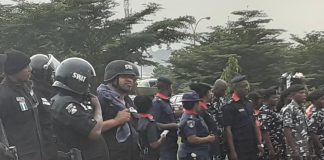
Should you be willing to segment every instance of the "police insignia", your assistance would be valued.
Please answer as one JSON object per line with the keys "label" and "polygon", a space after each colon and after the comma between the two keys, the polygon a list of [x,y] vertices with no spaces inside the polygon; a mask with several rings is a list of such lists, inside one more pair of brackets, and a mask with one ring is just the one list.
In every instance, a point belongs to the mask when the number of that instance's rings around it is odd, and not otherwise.
{"label": "police insignia", "polygon": [[189,128],[194,128],[195,126],[195,121],[191,120],[189,120],[188,119],[187,124]]}
{"label": "police insignia", "polygon": [[66,108],[66,109],[68,112],[69,113],[73,115],[74,114],[77,112],[77,109],[75,105],[71,104],[69,104]]}

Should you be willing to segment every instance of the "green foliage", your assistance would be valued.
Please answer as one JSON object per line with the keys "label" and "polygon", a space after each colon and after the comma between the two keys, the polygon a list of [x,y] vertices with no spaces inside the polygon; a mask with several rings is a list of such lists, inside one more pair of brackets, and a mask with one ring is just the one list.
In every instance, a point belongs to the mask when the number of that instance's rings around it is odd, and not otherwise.
{"label": "green foliage", "polygon": [[161,9],[160,5],[153,3],[146,4],[144,9],[134,13],[126,18],[114,19],[111,17],[115,14],[113,11],[118,4],[112,0],[53,0],[49,3],[44,3],[38,4],[22,1],[14,5],[0,5],[0,50],[5,50],[11,48],[21,50],[31,55],[39,53],[46,54],[53,54],[61,60],[73,56],[84,58],[92,63],[97,71],[99,76],[101,76],[105,65],[113,60],[120,59],[136,62],[141,65],[149,65],[156,64],[146,59],[150,56],[146,49],[156,45],[169,44],[187,39],[189,35],[183,31],[187,28],[187,23],[193,18],[188,16],[171,19],[166,19],[161,21],[153,22],[141,31],[132,33],[130,32],[132,25],[142,23],[148,20],[146,17],[155,13]]}
{"label": "green foliage", "polygon": [[238,59],[236,57],[232,56],[228,59],[228,60],[226,68],[224,69],[222,74],[220,78],[228,82],[233,78],[238,75],[240,74],[240,67],[238,63]]}

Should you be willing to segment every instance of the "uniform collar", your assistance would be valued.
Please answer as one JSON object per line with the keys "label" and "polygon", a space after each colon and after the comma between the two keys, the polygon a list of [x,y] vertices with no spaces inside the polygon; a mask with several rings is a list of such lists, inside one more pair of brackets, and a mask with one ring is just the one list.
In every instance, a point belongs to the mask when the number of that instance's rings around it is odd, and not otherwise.
{"label": "uniform collar", "polygon": [[187,115],[191,115],[195,116],[199,114],[198,113],[192,110],[189,110],[185,109],[184,111]]}
{"label": "uniform collar", "polygon": [[158,97],[163,100],[169,100],[169,97],[165,95],[162,93],[158,92],[158,94],[157,92],[155,96]]}
{"label": "uniform collar", "polygon": [[234,102],[237,102],[241,100],[241,99],[237,93],[235,91],[232,95],[232,97],[231,97]]}
{"label": "uniform collar", "polygon": [[207,110],[208,108],[208,103],[201,101],[199,101],[199,105],[201,109]]}
{"label": "uniform collar", "polygon": [[145,113],[139,113],[140,118],[145,118],[150,120],[154,120],[154,119],[153,115]]}

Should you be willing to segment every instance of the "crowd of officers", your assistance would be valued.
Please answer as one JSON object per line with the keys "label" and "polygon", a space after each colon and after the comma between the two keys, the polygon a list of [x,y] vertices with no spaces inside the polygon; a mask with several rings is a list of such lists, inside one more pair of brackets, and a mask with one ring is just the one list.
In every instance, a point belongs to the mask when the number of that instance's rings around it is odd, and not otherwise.
{"label": "crowd of officers", "polygon": [[[250,92],[250,85],[245,75],[236,76],[228,83],[220,79],[216,80],[213,86],[200,82],[193,82],[188,86],[192,91],[182,94],[182,110],[174,110],[170,104],[170,98],[172,94],[172,82],[167,78],[161,77],[156,81],[157,93],[153,96],[139,95],[132,99],[128,96],[134,93],[139,72],[136,66],[128,61],[118,60],[113,61],[106,65],[103,82],[98,86],[94,95],[91,90],[96,72],[90,63],[80,58],[69,58],[61,62],[51,55],[38,54],[28,58],[23,52],[15,50],[7,50],[1,57],[4,69],[4,76],[0,86],[0,159],[39,160],[60,160],[64,159],[79,160],[226,160],[299,160],[324,159],[324,90],[318,89],[309,93],[305,84],[294,84],[279,94],[276,87]],[[310,107],[305,111],[306,99]],[[230,98],[226,101],[226,93],[230,93]]]}

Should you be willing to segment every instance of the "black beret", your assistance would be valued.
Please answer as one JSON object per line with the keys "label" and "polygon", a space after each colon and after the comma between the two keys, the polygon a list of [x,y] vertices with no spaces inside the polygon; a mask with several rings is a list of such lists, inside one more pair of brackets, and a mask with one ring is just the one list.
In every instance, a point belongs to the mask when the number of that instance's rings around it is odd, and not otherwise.
{"label": "black beret", "polygon": [[300,84],[296,84],[291,86],[286,90],[288,91],[286,91],[288,95],[294,92],[299,92],[297,91],[305,90],[306,89],[304,85]]}
{"label": "black beret", "polygon": [[5,51],[6,56],[6,60],[4,64],[4,73],[8,74],[9,75],[15,74],[22,70],[23,69],[27,66],[28,66],[31,61],[29,57],[24,53],[20,51],[14,50],[10,49],[12,50]]}
{"label": "black beret", "polygon": [[322,97],[324,96],[324,91],[319,89],[317,90],[316,90],[310,93],[307,98],[308,101],[313,101],[317,100]]}
{"label": "black beret", "polygon": [[267,88],[269,89],[265,89],[263,92],[263,96],[264,98],[268,98],[273,95],[277,95],[277,90],[273,88]]}
{"label": "black beret", "polygon": [[237,83],[242,81],[247,80],[247,76],[245,75],[237,75],[239,76],[236,76],[229,82],[233,84],[233,83]]}
{"label": "black beret", "polygon": [[158,83],[162,83],[161,82],[165,84],[170,85],[172,84],[172,81],[169,79],[165,77],[159,77],[157,80]]}
{"label": "black beret", "polygon": [[180,101],[185,102],[192,102],[199,101],[200,100],[199,95],[195,92],[190,92],[183,94],[182,100]]}

